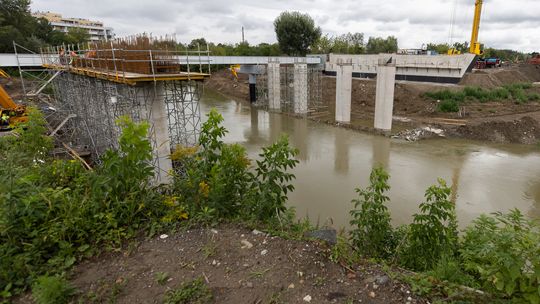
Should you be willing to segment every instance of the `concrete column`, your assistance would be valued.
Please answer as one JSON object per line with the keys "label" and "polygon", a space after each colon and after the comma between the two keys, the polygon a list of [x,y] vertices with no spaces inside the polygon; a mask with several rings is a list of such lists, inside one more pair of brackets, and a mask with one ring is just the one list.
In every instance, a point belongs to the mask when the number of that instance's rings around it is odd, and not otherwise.
{"label": "concrete column", "polygon": [[148,134],[155,143],[153,154],[153,161],[156,167],[156,184],[167,184],[171,182],[171,177],[169,174],[172,170],[172,162],[170,158],[171,151],[169,131],[168,128],[168,117],[163,94],[163,85],[161,82],[145,84],[148,86],[155,86],[155,95],[154,92],[154,88],[144,88],[143,93],[144,95],[144,91],[149,92],[148,101],[147,100],[150,110],[149,115],[143,115],[149,119],[149,123],[153,126],[153,133]]}
{"label": "concrete column", "polygon": [[280,77],[280,66],[279,62],[268,62],[267,73],[268,93],[269,105],[269,109],[272,110],[279,111],[281,107],[281,97],[280,90],[281,92]]}
{"label": "concrete column", "polygon": [[249,78],[248,81],[249,85],[249,89],[250,103],[255,103],[256,101],[256,75],[254,74],[249,74]]}
{"label": "concrete column", "polygon": [[295,63],[294,66],[294,114],[306,114],[308,111],[308,91],[307,74],[308,72],[306,63]]}
{"label": "concrete column", "polygon": [[376,93],[375,112],[374,127],[379,130],[386,131],[390,131],[392,126],[392,120],[394,97],[395,78],[396,70],[395,58],[385,56],[381,56],[378,61],[377,72]]}
{"label": "concrete column", "polygon": [[352,73],[352,63],[346,63],[340,62],[337,64],[336,79],[336,97],[335,118],[336,122],[349,123],[351,118],[351,101]]}

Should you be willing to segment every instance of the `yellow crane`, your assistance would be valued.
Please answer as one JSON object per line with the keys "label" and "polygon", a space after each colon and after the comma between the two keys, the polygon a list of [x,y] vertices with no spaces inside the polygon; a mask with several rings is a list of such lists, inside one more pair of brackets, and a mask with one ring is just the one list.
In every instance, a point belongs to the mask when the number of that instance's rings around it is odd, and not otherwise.
{"label": "yellow crane", "polygon": [[[25,106],[16,104],[0,84],[0,131],[5,130],[9,130],[18,123],[22,123],[28,121],[27,110]],[[2,70],[0,70],[0,77],[9,78],[9,75]]]}
{"label": "yellow crane", "polygon": [[[473,22],[472,29],[470,44],[469,49],[469,53],[479,55],[483,55],[482,44],[478,40],[478,38],[480,23],[483,0],[475,0],[475,9]],[[462,53],[454,48],[450,48],[448,51],[448,55],[454,55]]]}
{"label": "yellow crane", "polygon": [[471,38],[469,49],[469,53],[475,54],[478,55],[482,55],[483,52],[481,43],[478,42],[478,38],[480,23],[481,14],[483,2],[483,0],[476,0],[475,3],[475,10],[472,29]]}

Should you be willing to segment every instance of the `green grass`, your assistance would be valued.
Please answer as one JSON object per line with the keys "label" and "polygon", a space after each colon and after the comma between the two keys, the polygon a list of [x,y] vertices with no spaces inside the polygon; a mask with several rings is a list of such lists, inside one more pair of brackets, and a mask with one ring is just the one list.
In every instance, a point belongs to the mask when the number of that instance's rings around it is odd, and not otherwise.
{"label": "green grass", "polygon": [[515,83],[492,89],[485,89],[478,87],[466,87],[462,90],[458,91],[452,91],[447,89],[439,91],[425,93],[424,96],[436,100],[440,101],[436,108],[440,112],[458,112],[460,105],[469,101],[476,101],[483,103],[493,101],[504,101],[511,100],[518,104],[522,104],[531,101],[536,101],[540,100],[540,94],[536,93],[528,93],[525,91],[533,87],[531,83]]}
{"label": "green grass", "polygon": [[211,303],[213,298],[212,294],[210,290],[205,284],[202,278],[198,278],[198,279],[182,284],[179,288],[168,291],[165,295],[163,303],[166,304],[200,304]]}
{"label": "green grass", "polygon": [[76,290],[63,278],[59,276],[39,276],[36,280],[32,287],[32,295],[34,299],[37,304],[60,304],[67,303]]}

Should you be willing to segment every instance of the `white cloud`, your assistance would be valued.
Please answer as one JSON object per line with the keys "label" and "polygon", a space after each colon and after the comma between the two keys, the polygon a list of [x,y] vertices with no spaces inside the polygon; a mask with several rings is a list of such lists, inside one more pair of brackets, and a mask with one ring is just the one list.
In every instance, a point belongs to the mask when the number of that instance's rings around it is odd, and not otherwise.
{"label": "white cloud", "polygon": [[[175,33],[180,41],[187,42],[195,38],[204,37],[209,41],[217,42],[236,43],[241,39],[241,26],[245,27],[247,40],[251,43],[272,42],[276,41],[272,22],[284,10],[295,10],[310,14],[321,27],[324,33],[336,35],[348,32],[363,32],[366,38],[370,36],[386,36],[393,35],[397,37],[401,48],[417,48],[427,42],[450,42],[449,31],[454,4],[457,1],[453,41],[469,41],[474,5],[474,0],[388,0],[384,1],[376,0],[268,0],[264,1],[236,0],[223,1],[217,0],[154,0],[150,1],[136,0],[73,0],[69,1],[49,0],[34,0],[31,6],[32,10],[59,12],[66,17],[78,17],[103,21],[108,26],[113,27],[118,36],[147,32],[159,35]],[[540,10],[540,1],[536,0],[485,0],[483,9],[480,36],[481,42],[490,47],[515,49],[528,52],[540,50],[540,18],[537,14]]]}

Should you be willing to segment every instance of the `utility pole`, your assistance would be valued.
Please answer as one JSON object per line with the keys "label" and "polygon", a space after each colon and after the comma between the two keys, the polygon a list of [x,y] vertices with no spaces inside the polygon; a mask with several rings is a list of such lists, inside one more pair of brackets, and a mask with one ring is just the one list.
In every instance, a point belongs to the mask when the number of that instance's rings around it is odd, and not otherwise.
{"label": "utility pole", "polygon": [[243,44],[245,40],[244,39],[244,26],[242,26],[242,44]]}

